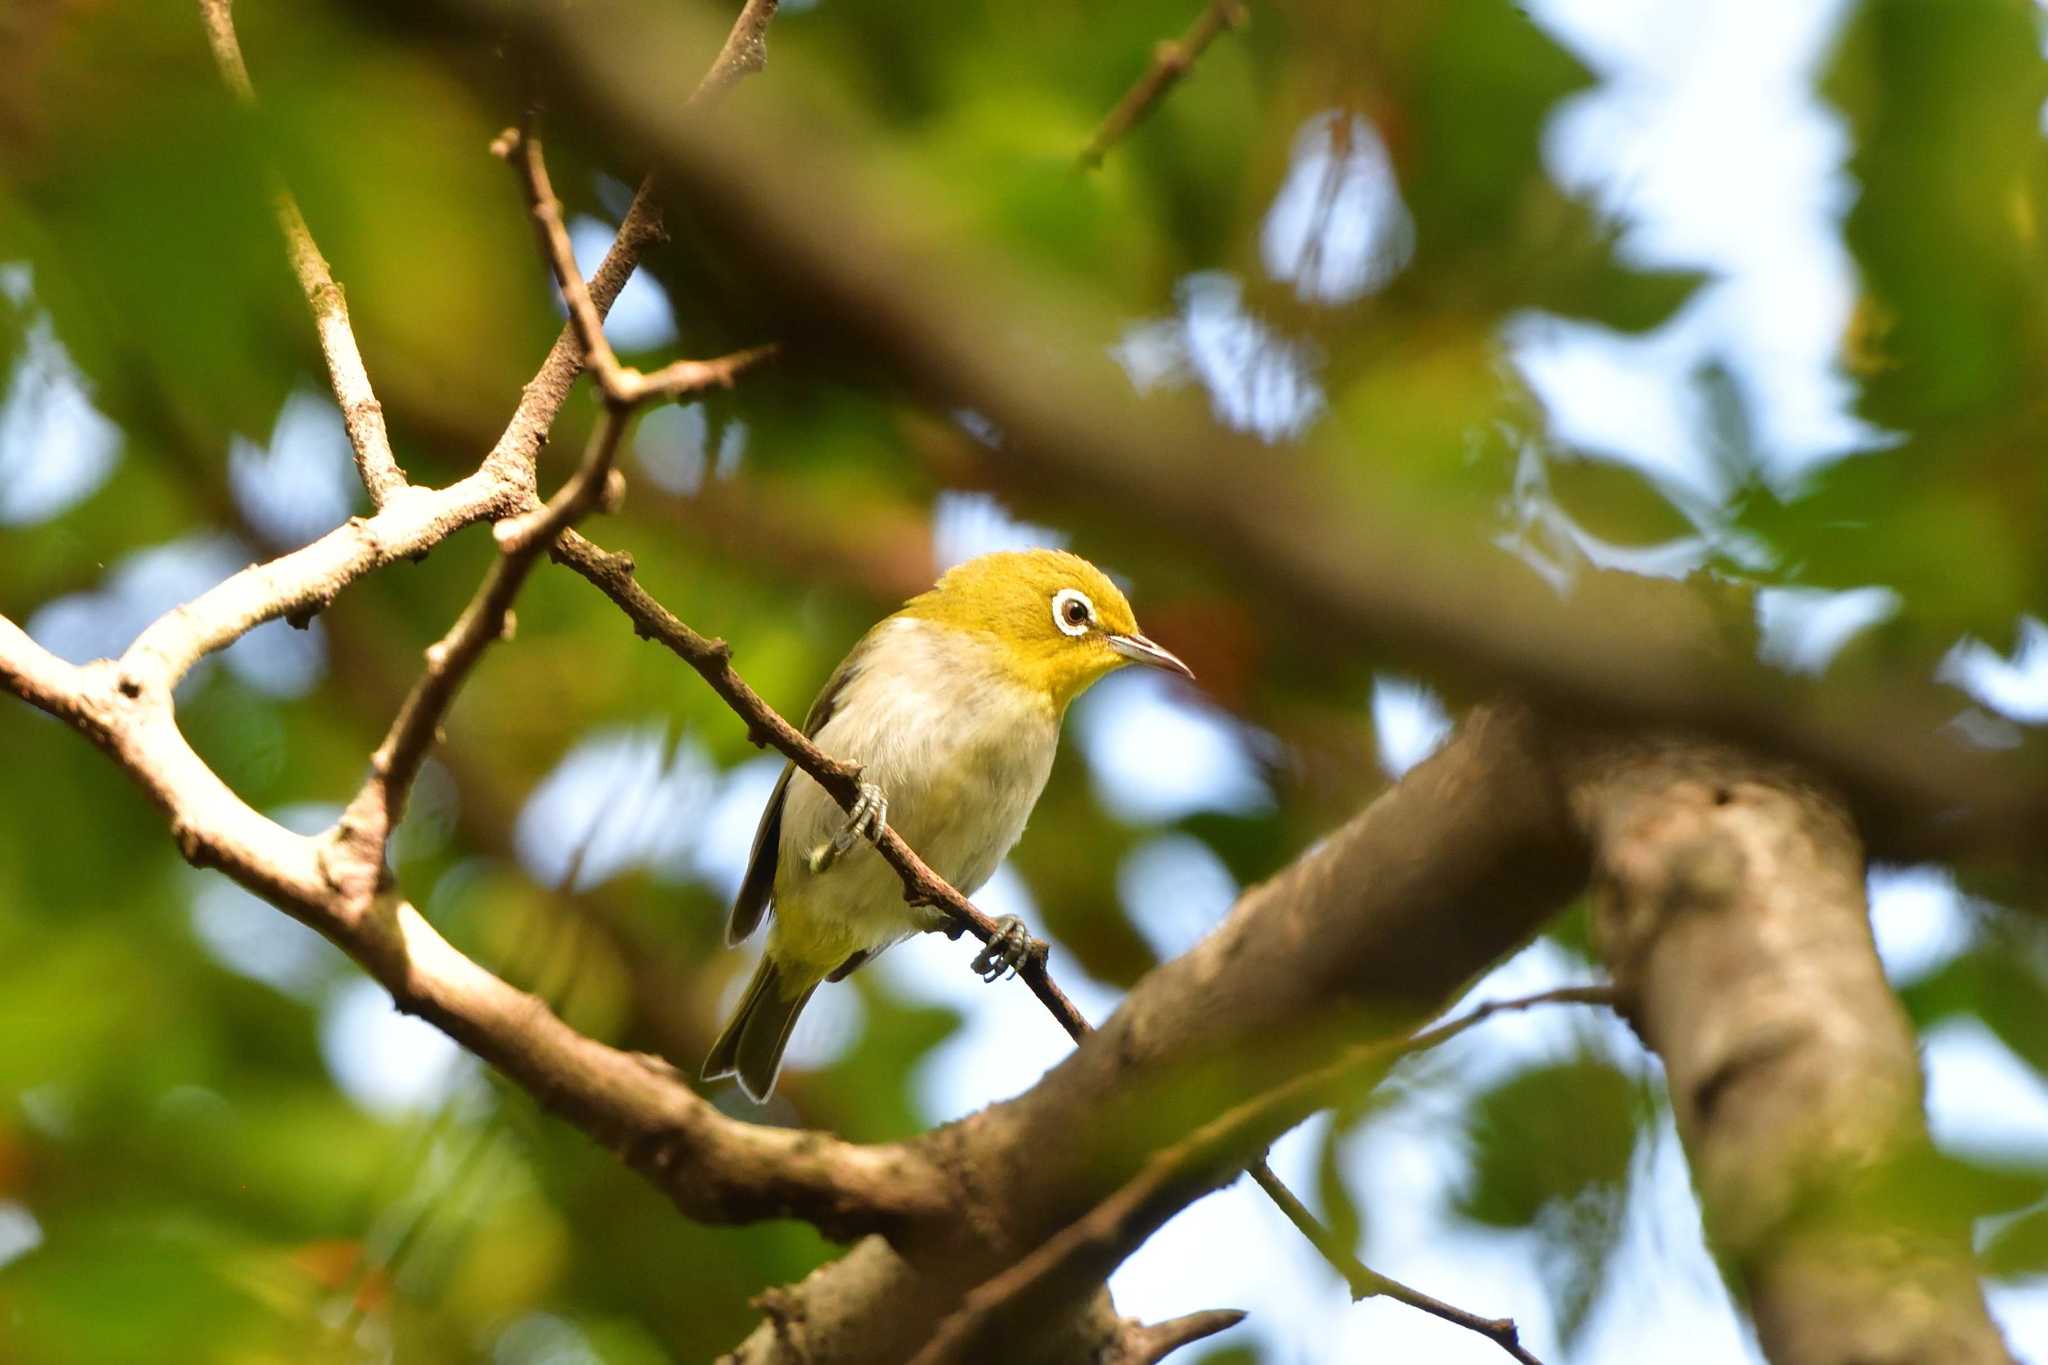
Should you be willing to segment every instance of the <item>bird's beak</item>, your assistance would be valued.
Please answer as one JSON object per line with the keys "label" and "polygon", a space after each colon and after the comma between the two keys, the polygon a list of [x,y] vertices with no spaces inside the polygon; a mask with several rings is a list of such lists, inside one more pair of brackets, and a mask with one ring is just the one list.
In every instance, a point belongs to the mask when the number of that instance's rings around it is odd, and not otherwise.
{"label": "bird's beak", "polygon": [[1141,634],[1112,634],[1107,637],[1110,646],[1116,653],[1133,662],[1179,673],[1190,680],[1194,679],[1194,673],[1182,660]]}

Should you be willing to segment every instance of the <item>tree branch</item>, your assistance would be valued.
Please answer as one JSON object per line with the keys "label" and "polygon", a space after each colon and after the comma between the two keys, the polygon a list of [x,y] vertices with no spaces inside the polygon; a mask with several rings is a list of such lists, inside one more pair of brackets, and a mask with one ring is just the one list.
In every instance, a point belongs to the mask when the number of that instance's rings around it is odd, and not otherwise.
{"label": "tree branch", "polygon": [[779,0],[746,0],[720,51],[686,101],[686,107],[707,107],[722,99],[741,79],[762,69],[766,59],[765,31],[777,12]]}
{"label": "tree branch", "polygon": [[579,272],[559,202],[554,193],[539,140],[529,131],[509,130],[495,143],[519,168],[544,259],[548,261],[568,309],[572,329],[583,352],[584,364],[611,405],[630,405],[654,398],[674,398],[712,386],[730,388],[739,372],[778,353],[774,345],[754,347],[713,361],[677,360],[648,375],[620,363],[603,332],[603,317]]}
{"label": "tree branch", "polygon": [[442,639],[425,651],[425,666],[370,760],[371,773],[339,823],[341,834],[360,845],[368,890],[383,867],[386,842],[402,817],[408,793],[459,687],[492,642],[511,634],[513,602],[541,553],[553,545],[559,535],[599,501],[614,471],[615,456],[631,411],[626,405],[608,403],[580,468],[542,509],[499,521],[494,529],[500,553],[470,603]]}
{"label": "tree branch", "polygon": [[[562,329],[534,379],[526,385],[514,413],[483,466],[531,484],[535,462],[563,402],[583,366],[584,354],[578,335],[579,325],[573,318]],[[644,250],[666,237],[654,174],[647,174],[636,189],[611,246],[586,287],[593,307],[602,318],[632,275]],[[685,108],[707,110],[717,105],[741,79],[765,65],[767,27],[777,12],[778,0],[746,0],[716,57],[685,102]]]}
{"label": "tree branch", "polygon": [[1661,1059],[1708,1230],[1752,1311],[1761,1345],[1775,1365],[2007,1363],[2012,1358],[1988,1314],[1971,1249],[1968,1212],[1928,1201],[1924,1180],[1935,1158],[1922,1111],[1923,1082],[1912,1025],[1886,983],[1869,929],[1862,849],[1837,797],[1782,766],[1704,743],[1597,742],[1575,760],[1573,805],[1596,852],[1594,944],[1613,971],[1631,1023]]}
{"label": "tree branch", "polygon": [[[947,1207],[945,1175],[907,1146],[860,1147],[820,1134],[769,1129],[726,1118],[693,1092],[666,1063],[621,1052],[575,1032],[535,998],[490,974],[448,944],[394,888],[362,875],[362,851],[339,829],[317,837],[297,836],[248,807],[194,752],[177,727],[171,689],[195,662],[266,620],[316,611],[347,583],[402,556],[421,553],[473,520],[499,519],[503,554],[387,738],[386,777],[415,768],[433,724],[466,669],[501,630],[512,595],[533,561],[603,490],[626,414],[614,405],[579,473],[543,508],[527,487],[491,465],[443,490],[395,486],[375,516],[356,519],[296,552],[244,570],[152,623],[119,659],[73,665],[58,659],[0,617],[0,685],[67,722],[105,750],[165,814],[182,855],[196,866],[216,868],[336,943],[391,992],[397,1004],[435,1024],[560,1114],[621,1154],[695,1218],[717,1222],[801,1215],[837,1237],[896,1228],[906,1219],[936,1217]],[[222,0],[201,0],[231,85],[247,88]]]}
{"label": "tree branch", "polygon": [[110,755],[168,817],[181,853],[196,866],[216,868],[334,942],[391,992],[398,1005],[438,1026],[557,1113],[615,1151],[670,1196],[687,1215],[708,1222],[737,1222],[801,1215],[836,1237],[896,1227],[908,1219],[941,1216],[948,1180],[919,1153],[904,1146],[861,1147],[821,1134],[766,1128],[727,1118],[691,1090],[665,1063],[619,1051],[575,1032],[536,998],[507,984],[455,950],[395,891],[358,903],[329,879],[336,848],[332,837],[295,835],[242,803],[195,754],[178,729],[166,694],[127,694],[120,664],[104,660],[75,667],[56,658],[0,617],[0,684],[81,731]]}
{"label": "tree branch", "polygon": [[1244,0],[1213,0],[1179,40],[1159,42],[1149,67],[1099,125],[1078,158],[1084,170],[1098,167],[1110,149],[1137,125],[1191,69],[1210,43],[1223,32],[1246,23],[1249,15]]}
{"label": "tree branch", "polygon": [[341,590],[372,571],[402,559],[422,555],[462,527],[527,510],[529,493],[481,470],[439,490],[408,486],[371,517],[353,517],[341,526],[296,551],[235,573],[191,602],[164,615],[147,627],[121,658],[124,671],[137,688],[168,690],[204,656],[225,647],[259,624],[281,617],[302,621],[324,609]]}
{"label": "tree branch", "polygon": [[1226,1330],[1240,1323],[1246,1315],[1242,1310],[1225,1309],[1200,1311],[1162,1322],[1136,1328],[1128,1345],[1127,1365],[1153,1365],[1178,1349]]}
{"label": "tree branch", "polygon": [[[317,245],[294,196],[273,173],[272,203],[293,269],[312,313],[334,395],[340,408],[362,482],[376,506],[381,507],[392,494],[408,486],[407,478],[395,459],[384,418],[354,336],[343,291]],[[245,111],[255,109],[255,95],[232,22],[232,0],[199,0],[209,43],[223,81]]]}
{"label": "tree branch", "polygon": [[[1398,1059],[1443,1044],[1495,1014],[1557,1003],[1613,1004],[1614,992],[1606,987],[1572,987],[1482,1005],[1453,1020],[1405,1038],[1375,1039],[1349,1047],[1328,1066],[1296,1077],[1215,1118],[1185,1138],[1155,1154],[1129,1182],[1001,1274],[970,1293],[912,1364],[939,1365],[978,1359],[1027,1319],[1087,1285],[1099,1282],[1192,1198],[1232,1179],[1251,1135],[1285,1128],[1374,1080]],[[1382,1294],[1487,1337],[1524,1365],[1541,1365],[1521,1344],[1512,1319],[1484,1319],[1361,1266],[1346,1275],[1355,1300]],[[1350,1256],[1277,1179],[1266,1190],[1334,1264]]]}

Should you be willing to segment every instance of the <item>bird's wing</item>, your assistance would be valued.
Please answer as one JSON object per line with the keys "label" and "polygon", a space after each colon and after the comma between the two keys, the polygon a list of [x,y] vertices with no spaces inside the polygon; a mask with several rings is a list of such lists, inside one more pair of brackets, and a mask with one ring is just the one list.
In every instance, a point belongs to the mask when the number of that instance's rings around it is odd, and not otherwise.
{"label": "bird's wing", "polygon": [[[784,769],[762,814],[749,856],[746,873],[727,920],[725,940],[729,947],[741,943],[759,927],[770,905],[776,875],[783,813],[794,766],[788,763]],[[857,644],[828,680],[806,717],[804,733],[814,739],[835,713],[845,688],[860,671],[870,636]]]}

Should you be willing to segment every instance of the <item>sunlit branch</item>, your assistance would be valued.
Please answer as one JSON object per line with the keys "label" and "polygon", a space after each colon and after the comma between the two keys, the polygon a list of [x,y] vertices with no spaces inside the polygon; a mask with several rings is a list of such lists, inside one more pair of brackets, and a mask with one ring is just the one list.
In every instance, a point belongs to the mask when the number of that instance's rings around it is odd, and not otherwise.
{"label": "sunlit branch", "polygon": [[[335,398],[341,410],[359,474],[374,504],[381,507],[392,494],[409,486],[406,475],[395,460],[381,405],[376,397],[352,329],[343,290],[318,247],[293,195],[278,178],[272,189],[273,206],[293,269],[312,313]],[[255,96],[233,24],[230,0],[199,0],[209,42],[223,81],[239,104],[253,110]]]}
{"label": "sunlit branch", "polygon": [[1212,0],[1183,37],[1159,43],[1150,66],[1103,120],[1080,155],[1081,166],[1090,170],[1100,165],[1109,150],[1135,127],[1189,71],[1207,47],[1223,32],[1247,22],[1248,10],[1244,0]]}
{"label": "sunlit branch", "polygon": [[131,644],[121,661],[136,687],[169,689],[206,655],[225,647],[264,622],[282,617],[302,622],[326,608],[343,589],[377,568],[426,553],[462,527],[530,509],[531,495],[482,470],[441,489],[412,488],[369,517],[355,517],[296,551],[237,572],[192,601],[157,619]]}
{"label": "sunlit branch", "polygon": [[[1291,1122],[1335,1101],[1348,1089],[1369,1081],[1402,1057],[1443,1044],[1496,1013],[1555,1003],[1614,1004],[1616,994],[1606,987],[1573,987],[1482,1005],[1449,1022],[1403,1038],[1374,1040],[1348,1048],[1328,1065],[1295,1078],[1215,1118],[1175,1144],[1154,1154],[1129,1182],[1000,1275],[973,1291],[913,1361],[913,1365],[939,1365],[981,1359],[999,1333],[1076,1285],[1097,1283],[1192,1197],[1228,1181],[1236,1173],[1245,1141],[1252,1135]],[[1345,1275],[1356,1298],[1385,1295],[1486,1336],[1525,1365],[1540,1365],[1520,1344],[1513,1320],[1481,1318],[1362,1267]],[[1284,1187],[1267,1189],[1327,1256],[1329,1235]]]}

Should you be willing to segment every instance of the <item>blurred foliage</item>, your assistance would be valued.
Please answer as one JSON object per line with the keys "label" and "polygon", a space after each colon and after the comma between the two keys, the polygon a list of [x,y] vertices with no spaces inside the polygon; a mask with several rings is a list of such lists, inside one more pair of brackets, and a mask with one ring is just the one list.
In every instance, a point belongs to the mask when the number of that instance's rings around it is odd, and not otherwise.
{"label": "blurred foliage", "polygon": [[1642,1081],[1601,1057],[1586,1052],[1563,1061],[1531,1066],[1482,1091],[1468,1104],[1465,1120],[1471,1170],[1457,1201],[1460,1213],[1480,1224],[1505,1229],[1532,1229],[1546,1249],[1538,1261],[1556,1303],[1560,1334],[1568,1344],[1585,1323],[1618,1243],[1637,1143],[1654,1111]]}
{"label": "blurred foliage", "polygon": [[[1764,586],[1894,588],[1900,609],[1835,668],[1930,670],[1964,634],[2004,651],[2048,596],[2043,189],[2041,18],[2024,0],[1873,0],[1853,8],[1820,82],[1850,148],[1842,230],[1861,290],[1835,372],[1873,436],[1781,474],[1751,371],[1714,356],[1676,381],[1700,415],[1685,452],[1726,494],[1711,507],[1665,468],[1562,436],[1508,353],[1516,327],[1555,315],[1623,347],[1672,323],[1713,273],[1625,252],[1626,218],[1560,177],[1548,130],[1600,81],[1535,7],[1494,0],[1259,6],[1092,176],[1073,155],[1194,0],[1020,5],[820,2],[779,16],[762,85],[799,86],[906,196],[899,212],[1002,261],[1051,314],[1077,299],[1159,348],[1156,402],[1204,396],[1223,421],[1342,438],[1273,446],[1272,459],[1334,459],[1329,484],[1359,496],[1358,519],[1427,515],[1484,554],[1556,550],[1561,525],[1634,552],[1701,535],[1700,566]],[[805,1227],[695,1228],[598,1148],[462,1066],[446,1092],[379,1100],[336,1057],[370,1051],[378,1021],[348,1010],[353,970],[293,924],[180,864],[158,818],[102,757],[41,716],[4,705],[0,727],[0,1359],[704,1360],[751,1329],[750,1295],[833,1254]],[[290,183],[341,280],[407,470],[436,483],[474,468],[558,326],[513,182],[484,148],[519,112],[502,55],[323,6],[239,6],[262,117],[241,119],[220,92],[190,8],[42,3],[0,15],[0,375],[0,613],[117,651],[177,577],[139,552],[224,536],[225,569],[292,547],[265,502],[348,462],[340,437],[262,456],[288,396],[326,393],[316,344],[267,211],[269,167]],[[402,882],[452,940],[601,1036],[693,1064],[743,963],[717,944],[724,874],[751,831],[744,732],[705,689],[572,576],[543,570],[455,710],[396,857]],[[794,715],[849,643],[950,553],[1013,534],[991,506],[955,496],[992,479],[972,415],[910,411],[887,378],[789,364],[708,403],[642,419],[625,508],[593,533],[636,556],[644,583],[702,631],[729,639],[750,682]],[[1319,631],[1125,509],[1042,488],[1008,508],[1128,576],[1147,628],[1193,661],[1219,706],[1201,706],[1270,801],[1184,792],[1149,816],[1118,803],[1114,754],[1070,741],[1015,864],[1064,967],[1122,988],[1175,945],[1121,894],[1112,870],[1167,828],[1201,841],[1240,886],[1271,873],[1382,786],[1366,697],[1383,659],[1329,658]],[[1532,1240],[1570,1330],[1597,1299],[1656,1110],[1639,1080],[1592,1053],[1536,1062],[1475,1089],[1439,1068],[1331,1128],[1313,1190],[1344,1235],[1372,1249],[1375,1218],[1345,1144],[1430,1093],[1442,1134],[1464,1133],[1471,1169],[1447,1216]],[[423,648],[461,608],[492,551],[480,529],[354,586],[304,635],[276,626],[194,676],[179,696],[184,731],[251,805],[316,825],[351,791]],[[915,1081],[961,1016],[871,971],[856,978],[858,1034],[819,1065],[794,1068],[768,1117],[882,1139],[929,1126]],[[666,296],[629,360],[772,340],[773,313],[735,245],[683,214],[645,272]],[[2039,945],[1980,935],[1905,992],[1917,1025],[1978,1018],[2037,1074],[2048,1074],[2048,979]],[[645,770],[590,779],[639,842],[611,850],[528,800],[592,736],[644,736]],[[73,428],[34,420],[23,384],[41,373],[111,422],[106,471],[38,510],[13,511]],[[1392,193],[1367,284],[1337,285],[1357,221],[1310,229],[1320,263],[1272,247],[1293,184],[1340,204]],[[557,183],[574,215],[613,221],[640,169],[575,127],[548,127]],[[1978,1186],[1988,1267],[2013,1278],[2048,1273],[2039,1183]],[[1386,165],[1313,152],[1334,127],[1370,129]],[[551,485],[592,417],[578,394],[542,462]],[[353,491],[307,502],[330,525],[363,506]],[[1553,940],[1584,953],[1582,911]]]}

